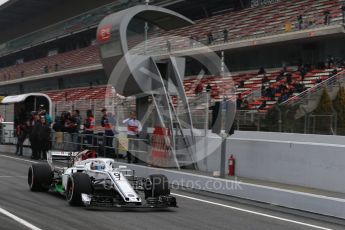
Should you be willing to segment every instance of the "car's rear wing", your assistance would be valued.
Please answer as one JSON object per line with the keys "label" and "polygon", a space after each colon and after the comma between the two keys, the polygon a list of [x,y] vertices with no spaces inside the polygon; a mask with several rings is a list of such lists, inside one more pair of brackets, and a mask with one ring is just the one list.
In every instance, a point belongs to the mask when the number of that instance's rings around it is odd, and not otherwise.
{"label": "car's rear wing", "polygon": [[53,166],[55,161],[63,164],[66,164],[67,167],[69,167],[69,162],[70,164],[71,160],[77,156],[79,152],[64,151],[58,150],[49,150],[47,154],[47,161],[49,165]]}

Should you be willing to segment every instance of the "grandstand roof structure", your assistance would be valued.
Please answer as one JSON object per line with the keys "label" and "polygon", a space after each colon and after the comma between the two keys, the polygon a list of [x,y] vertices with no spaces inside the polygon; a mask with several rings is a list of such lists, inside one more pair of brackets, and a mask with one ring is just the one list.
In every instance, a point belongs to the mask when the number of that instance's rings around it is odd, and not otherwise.
{"label": "grandstand roof structure", "polygon": [[39,14],[53,7],[61,0],[51,0],[47,1],[43,0],[10,0],[0,6],[0,30],[5,30],[13,26],[26,20],[28,16]]}
{"label": "grandstand roof structure", "polygon": [[64,0],[9,0],[9,1],[0,6],[0,30],[2,31],[2,35],[0,39],[0,43],[4,42],[51,25],[83,13],[101,6],[116,2],[121,3],[125,1],[103,0],[99,0],[95,1],[91,0],[72,0],[74,1]]}

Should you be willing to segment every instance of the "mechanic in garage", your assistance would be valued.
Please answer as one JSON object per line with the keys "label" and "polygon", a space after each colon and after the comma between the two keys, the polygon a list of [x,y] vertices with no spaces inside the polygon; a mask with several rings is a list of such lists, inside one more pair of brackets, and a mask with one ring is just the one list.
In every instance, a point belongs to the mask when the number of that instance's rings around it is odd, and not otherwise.
{"label": "mechanic in garage", "polygon": [[[136,112],[132,111],[130,114],[130,117],[124,120],[123,123],[127,125],[127,132],[128,144],[127,157],[127,161],[128,163],[132,163],[132,157],[133,153],[130,152],[137,149],[138,149],[138,143],[139,133],[141,132],[142,128],[141,122],[140,121],[136,119]],[[134,154],[134,158],[133,163],[137,163],[138,161],[138,157],[137,159],[136,154]]]}

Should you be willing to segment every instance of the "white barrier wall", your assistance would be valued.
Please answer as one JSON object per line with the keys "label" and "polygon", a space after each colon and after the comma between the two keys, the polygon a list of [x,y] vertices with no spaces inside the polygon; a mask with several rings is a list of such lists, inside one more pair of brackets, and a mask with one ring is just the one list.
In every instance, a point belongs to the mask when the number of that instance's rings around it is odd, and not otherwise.
{"label": "white barrier wall", "polygon": [[298,134],[270,133],[260,132],[237,132],[227,140],[227,160],[230,154],[234,154],[236,161],[236,175],[242,177],[289,184],[302,186],[337,192],[345,193],[345,185],[344,181],[345,171],[345,137],[337,136],[308,135]]}
{"label": "white barrier wall", "polygon": [[197,190],[226,195],[252,200],[305,211],[341,218],[345,220],[345,199],[335,198],[300,192],[252,184],[239,182],[223,179],[188,173],[178,171],[159,168],[154,168],[137,165],[121,163],[117,162],[116,165],[125,165],[134,170],[135,170],[136,174],[142,177],[145,177],[151,174],[162,174],[166,175],[170,183],[173,188],[180,187],[191,188]]}

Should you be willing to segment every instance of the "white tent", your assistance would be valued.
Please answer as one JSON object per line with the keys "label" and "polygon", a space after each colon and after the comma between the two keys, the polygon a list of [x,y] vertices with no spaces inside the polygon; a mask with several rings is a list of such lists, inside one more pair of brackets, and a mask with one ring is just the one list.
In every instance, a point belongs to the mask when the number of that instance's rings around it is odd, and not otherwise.
{"label": "white tent", "polygon": [[51,99],[48,95],[41,93],[29,93],[27,94],[15,95],[11,96],[7,96],[2,100],[1,104],[14,104],[18,103],[25,102],[25,100],[29,97],[34,97],[35,99],[35,108],[37,108],[36,103],[37,98],[42,97],[46,99],[48,101],[49,105],[49,114],[52,114],[52,103]]}

